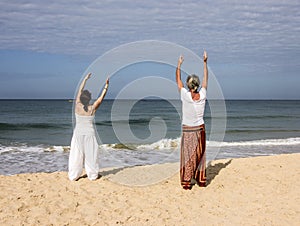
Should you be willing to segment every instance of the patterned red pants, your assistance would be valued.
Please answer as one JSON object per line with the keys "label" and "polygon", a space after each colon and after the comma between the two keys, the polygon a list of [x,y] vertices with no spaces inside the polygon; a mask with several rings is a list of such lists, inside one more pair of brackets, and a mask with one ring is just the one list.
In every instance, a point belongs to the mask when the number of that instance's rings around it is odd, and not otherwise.
{"label": "patterned red pants", "polygon": [[183,125],[182,129],[181,150],[180,173],[181,185],[186,189],[190,189],[192,186],[191,180],[194,178],[199,186],[204,187],[206,183],[206,157],[205,152],[206,146],[206,142],[205,125],[203,124],[199,126],[190,127]]}

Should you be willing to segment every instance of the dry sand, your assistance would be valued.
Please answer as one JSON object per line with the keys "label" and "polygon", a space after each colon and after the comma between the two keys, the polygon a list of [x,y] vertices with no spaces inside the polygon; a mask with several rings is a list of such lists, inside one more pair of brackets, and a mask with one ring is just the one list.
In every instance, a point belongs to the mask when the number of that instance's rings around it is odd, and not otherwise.
{"label": "dry sand", "polygon": [[[86,177],[74,182],[68,181],[66,172],[25,174],[10,176],[0,176],[0,225],[300,225],[300,154],[296,154],[215,161],[207,167],[208,180],[207,187],[203,188],[195,186],[189,191],[184,190],[180,187],[178,170],[172,177],[155,184],[146,186],[127,186],[111,181],[130,182],[135,175],[142,179],[145,168],[151,169],[151,166],[130,168],[119,170],[107,170],[102,172],[103,177],[96,181],[89,181]],[[164,177],[163,172],[172,171],[179,164],[169,164],[155,167],[151,174]],[[143,179],[151,181],[155,177]]]}

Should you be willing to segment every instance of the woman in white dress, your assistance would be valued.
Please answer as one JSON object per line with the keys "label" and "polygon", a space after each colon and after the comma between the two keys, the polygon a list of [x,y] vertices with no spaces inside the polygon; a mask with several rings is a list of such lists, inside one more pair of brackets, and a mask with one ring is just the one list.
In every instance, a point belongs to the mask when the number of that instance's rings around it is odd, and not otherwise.
{"label": "woman in white dress", "polygon": [[91,94],[88,90],[84,90],[85,85],[87,81],[90,77],[92,73],[88,73],[85,77],[80,86],[76,99],[75,106],[75,110],[76,124],[73,133],[69,158],[68,171],[68,176],[70,180],[77,180],[82,174],[84,164],[87,176],[91,180],[95,180],[98,178],[99,168],[99,155],[98,144],[95,131],[94,124],[94,119],[96,111],[99,107],[103,100],[106,94],[108,87],[109,83],[109,79],[106,80],[105,86],[101,94],[93,104],[90,104]]}

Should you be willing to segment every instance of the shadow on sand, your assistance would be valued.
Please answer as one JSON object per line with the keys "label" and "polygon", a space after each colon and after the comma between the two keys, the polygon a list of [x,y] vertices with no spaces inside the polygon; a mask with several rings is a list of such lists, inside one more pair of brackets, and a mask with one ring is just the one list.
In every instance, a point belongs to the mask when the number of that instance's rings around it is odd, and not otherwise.
{"label": "shadow on sand", "polygon": [[[212,166],[210,161],[208,164],[206,170],[206,187],[210,185],[210,184],[219,173],[221,170],[225,168],[231,163],[232,159],[231,159],[224,163],[218,163],[213,165]],[[107,169],[99,173],[97,180],[104,176],[106,176],[112,174],[116,174],[121,171],[127,168],[131,168],[136,167],[141,165],[136,165],[132,166],[129,166],[112,169]],[[84,178],[87,178],[87,176],[85,173],[84,175],[78,178],[77,181]]]}
{"label": "shadow on sand", "polygon": [[[111,174],[115,175],[113,174],[116,174],[121,171],[127,168],[133,168],[138,166],[142,166],[140,165],[136,165],[132,166],[129,166],[123,167],[112,169],[106,169],[100,172],[99,171],[98,178],[96,180],[100,179],[101,177],[106,176]],[[83,174],[85,175],[80,176],[76,181],[80,180],[81,179],[87,178],[87,174]]]}
{"label": "shadow on sand", "polygon": [[232,159],[228,160],[227,162],[223,163],[218,163],[213,165],[212,166],[210,161],[209,163],[206,170],[207,175],[206,180],[207,178],[206,182],[206,186],[209,186],[210,184],[213,180],[219,173],[223,168],[225,168],[231,163]]}

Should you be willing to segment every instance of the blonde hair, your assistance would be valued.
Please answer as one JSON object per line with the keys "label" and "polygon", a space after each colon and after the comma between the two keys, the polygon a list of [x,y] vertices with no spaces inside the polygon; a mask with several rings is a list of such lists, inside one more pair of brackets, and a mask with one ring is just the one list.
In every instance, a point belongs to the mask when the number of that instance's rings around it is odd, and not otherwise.
{"label": "blonde hair", "polygon": [[194,74],[190,75],[187,77],[186,84],[189,89],[190,90],[194,92],[196,92],[200,85],[200,80],[198,76]]}

